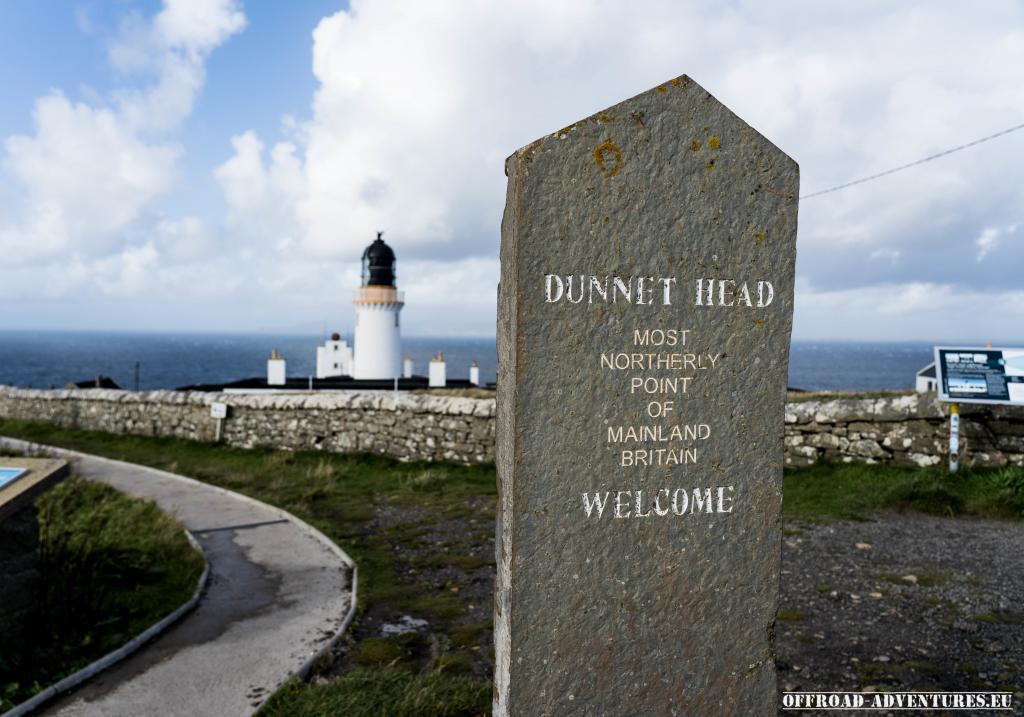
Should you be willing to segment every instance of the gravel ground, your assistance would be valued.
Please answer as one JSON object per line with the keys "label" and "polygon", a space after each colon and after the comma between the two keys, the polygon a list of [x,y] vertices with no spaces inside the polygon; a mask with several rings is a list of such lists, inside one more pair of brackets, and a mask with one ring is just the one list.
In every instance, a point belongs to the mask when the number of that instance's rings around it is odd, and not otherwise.
{"label": "gravel ground", "polygon": [[[1014,691],[1015,712],[986,713],[1024,715],[1024,523],[889,513],[870,521],[786,525],[784,536],[780,604],[776,630],[779,691]],[[434,521],[424,509],[377,506],[371,531],[387,531],[414,525],[422,526],[414,539],[403,537],[392,540],[393,559],[409,591],[454,591],[465,609],[453,622],[428,615],[411,615],[384,602],[363,613],[339,648],[330,675],[353,669],[352,654],[360,642],[386,634],[388,626],[427,617],[410,630],[417,641],[406,646],[421,669],[437,665],[438,656],[459,648],[465,651],[463,670],[480,679],[491,680],[493,668],[491,622],[494,565],[493,519],[490,500],[481,499],[470,506],[473,516]],[[460,627],[467,632],[453,644]]]}
{"label": "gravel ground", "polygon": [[1015,691],[1015,715],[1024,714],[1024,523],[1004,522],[893,513],[869,522],[843,522],[811,526],[788,526],[785,531],[779,619],[776,625],[779,690],[883,691]]}

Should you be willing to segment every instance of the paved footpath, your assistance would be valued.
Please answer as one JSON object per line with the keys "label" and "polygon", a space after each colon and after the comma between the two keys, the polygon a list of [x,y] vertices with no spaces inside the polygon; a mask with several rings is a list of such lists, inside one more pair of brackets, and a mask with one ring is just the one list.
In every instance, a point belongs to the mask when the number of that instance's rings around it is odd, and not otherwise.
{"label": "paved footpath", "polygon": [[[352,563],[338,547],[287,513],[249,500],[240,495],[154,469],[93,456],[47,449],[75,461],[77,475],[109,484],[130,495],[155,501],[162,509],[177,516],[200,543],[210,566],[209,584],[197,608],[137,652],[46,707],[41,714],[63,717],[173,715],[232,717],[252,714],[276,688],[298,671],[346,625],[352,603]],[[30,443],[0,437],[0,446],[30,451]]]}

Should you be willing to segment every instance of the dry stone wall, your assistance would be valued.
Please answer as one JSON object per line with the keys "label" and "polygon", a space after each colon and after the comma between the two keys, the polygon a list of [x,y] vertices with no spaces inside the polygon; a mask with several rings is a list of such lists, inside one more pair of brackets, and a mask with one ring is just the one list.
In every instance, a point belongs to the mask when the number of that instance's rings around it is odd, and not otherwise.
{"label": "dry stone wall", "polygon": [[[209,415],[212,402],[229,404],[229,417],[224,421],[222,441],[231,446],[378,453],[404,460],[443,460],[461,463],[488,463],[494,460],[495,400],[384,392],[247,395],[159,391],[139,393],[99,389],[40,390],[0,387],[0,417],[53,423],[60,426],[119,433],[213,441],[216,421]],[[786,404],[785,462],[790,468],[810,465],[818,461],[892,463],[922,466],[944,463],[948,448],[948,416],[946,407],[924,394],[899,394],[875,398],[801,397]],[[961,458],[968,465],[1024,465],[1024,408],[961,405]]]}
{"label": "dry stone wall", "polygon": [[378,453],[404,460],[442,460],[465,464],[493,462],[495,402],[488,400],[377,391],[304,394],[225,394],[168,391],[134,392],[99,389],[37,390],[0,387],[0,417],[52,423],[61,426],[117,433],[213,441],[216,435],[216,420],[211,417],[211,405],[216,401],[229,405],[228,417],[224,420],[221,441],[228,445],[247,448],[262,446],[288,449]]}
{"label": "dry stone wall", "polygon": [[[935,401],[934,394],[913,393],[872,398],[810,398],[787,403],[784,459],[788,467],[809,466],[822,459],[837,462],[890,463],[923,467],[944,463],[948,457],[949,425],[948,406]],[[1024,409],[1006,406],[961,404],[961,462],[967,465],[984,466],[1024,465]]]}

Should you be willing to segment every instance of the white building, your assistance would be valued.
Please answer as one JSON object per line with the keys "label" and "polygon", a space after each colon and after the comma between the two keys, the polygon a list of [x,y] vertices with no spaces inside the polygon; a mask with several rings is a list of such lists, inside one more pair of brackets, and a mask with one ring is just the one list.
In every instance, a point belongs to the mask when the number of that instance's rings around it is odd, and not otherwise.
{"label": "white building", "polygon": [[267,384],[271,386],[282,386],[286,384],[286,360],[279,354],[275,347],[272,351],[271,356],[267,362]]}
{"label": "white building", "polygon": [[333,333],[328,341],[322,346],[317,347],[316,370],[316,378],[320,379],[325,378],[345,376],[351,376],[353,369],[353,350],[346,341],[342,340],[338,333]]}
{"label": "white building", "polygon": [[937,381],[935,363],[932,362],[917,372],[915,386],[916,392],[920,393],[937,392]]}
{"label": "white building", "polygon": [[382,240],[379,232],[377,238],[364,252],[362,259],[362,285],[353,299],[356,316],[354,336],[354,363],[351,375],[356,379],[394,379],[402,376],[403,367],[400,332],[400,312],[404,304],[403,294],[396,289],[396,264],[394,251]]}

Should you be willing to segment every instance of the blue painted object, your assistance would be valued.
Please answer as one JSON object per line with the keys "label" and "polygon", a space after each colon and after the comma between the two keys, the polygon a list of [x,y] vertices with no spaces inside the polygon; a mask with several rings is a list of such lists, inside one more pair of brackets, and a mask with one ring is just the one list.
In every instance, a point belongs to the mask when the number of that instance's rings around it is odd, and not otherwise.
{"label": "blue painted object", "polygon": [[26,474],[29,470],[22,468],[8,468],[0,467],[0,488],[4,487]]}

